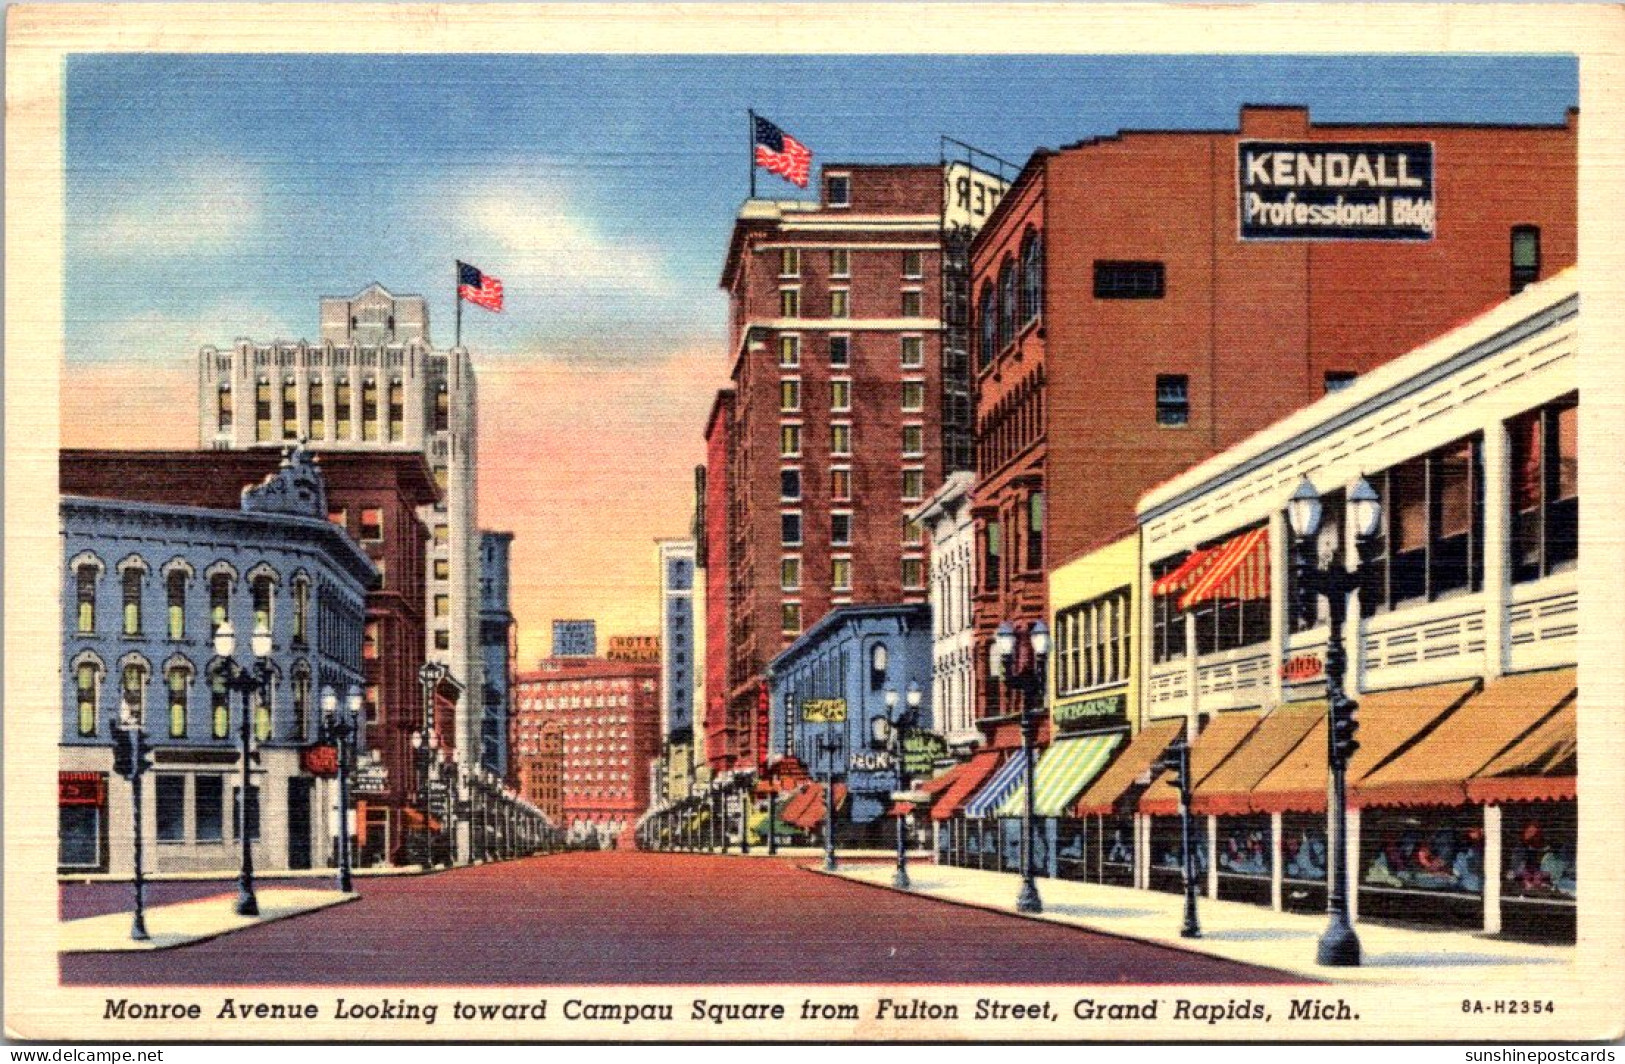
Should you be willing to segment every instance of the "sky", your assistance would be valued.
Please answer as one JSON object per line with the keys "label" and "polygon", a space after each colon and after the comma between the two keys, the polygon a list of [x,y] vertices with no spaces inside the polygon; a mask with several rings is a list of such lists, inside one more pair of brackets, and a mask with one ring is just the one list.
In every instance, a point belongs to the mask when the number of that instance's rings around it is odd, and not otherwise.
{"label": "sky", "polygon": [[[452,343],[454,260],[469,261],[504,281],[504,313],[465,308],[463,341],[472,351],[479,378],[479,523],[515,532],[513,590],[522,668],[546,652],[552,618],[596,617],[601,637],[658,631],[657,537],[686,535],[692,511],[692,468],[703,460],[703,418],[727,375],[726,300],[716,285],[732,222],[748,191],[747,107],[773,120],[813,149],[814,162],[936,161],[944,134],[1020,165],[1032,152],[1126,129],[1234,129],[1241,103],[1304,104],[1322,121],[1559,123],[1579,93],[1573,57],[599,56],[73,55],[67,73],[64,446],[196,446],[194,355],[201,344],[317,336],[317,299],[354,293],[372,281],[429,299],[433,342]],[[760,171],[757,194],[783,199],[809,195]]]}

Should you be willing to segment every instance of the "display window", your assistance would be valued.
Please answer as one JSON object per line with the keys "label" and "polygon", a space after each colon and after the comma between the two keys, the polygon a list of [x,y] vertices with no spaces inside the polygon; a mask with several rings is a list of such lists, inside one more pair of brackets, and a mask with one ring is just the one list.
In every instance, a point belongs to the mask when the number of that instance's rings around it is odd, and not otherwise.
{"label": "display window", "polygon": [[1098,881],[1105,884],[1124,885],[1132,884],[1135,858],[1135,835],[1132,815],[1111,815],[1098,817],[1097,837],[1099,857]]}
{"label": "display window", "polygon": [[1282,819],[1282,907],[1288,911],[1319,912],[1325,910],[1327,877],[1327,843],[1326,818],[1324,814],[1285,814]]}
{"label": "display window", "polygon": [[1360,855],[1356,878],[1360,892],[1361,917],[1466,927],[1482,926],[1482,897],[1484,885],[1484,837],[1481,807],[1386,810],[1369,808],[1362,813]]}
{"label": "display window", "polygon": [[1502,807],[1502,835],[1501,912],[1503,935],[1545,941],[1575,941],[1575,905],[1577,894],[1577,802],[1549,802],[1512,803]]}
{"label": "display window", "polygon": [[1062,818],[1051,821],[1055,836],[1055,857],[1056,875],[1061,879],[1084,880],[1088,879],[1088,835],[1085,821],[1081,819]]}
{"label": "display window", "polygon": [[[1152,817],[1150,864],[1150,885],[1152,889],[1176,892],[1184,891],[1182,826],[1180,817]],[[1206,825],[1203,818],[1193,818],[1192,830],[1196,860],[1195,872],[1199,879],[1205,881],[1208,864]]]}
{"label": "display window", "polygon": [[1273,849],[1270,817],[1266,815],[1220,817],[1217,821],[1217,842],[1215,860],[1217,866],[1219,899],[1270,905]]}

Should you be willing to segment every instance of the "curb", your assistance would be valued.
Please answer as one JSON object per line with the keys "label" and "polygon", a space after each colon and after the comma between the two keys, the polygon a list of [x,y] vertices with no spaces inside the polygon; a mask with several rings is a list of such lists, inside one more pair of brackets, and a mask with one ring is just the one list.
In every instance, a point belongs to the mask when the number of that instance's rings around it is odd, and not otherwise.
{"label": "curb", "polygon": [[58,950],[58,956],[79,955],[105,955],[129,953],[155,953],[179,949],[210,941],[270,924],[285,921],[362,900],[358,891],[348,894],[342,894],[327,903],[293,912],[265,917],[245,926],[225,929],[180,942],[164,945],[156,945],[143,949],[109,949],[103,948],[68,950]]}

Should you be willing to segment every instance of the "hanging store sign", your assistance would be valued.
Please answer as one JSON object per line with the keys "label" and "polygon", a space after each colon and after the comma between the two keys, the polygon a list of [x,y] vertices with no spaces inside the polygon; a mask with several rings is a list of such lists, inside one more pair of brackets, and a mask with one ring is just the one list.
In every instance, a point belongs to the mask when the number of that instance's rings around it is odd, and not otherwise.
{"label": "hanging store sign", "polygon": [[930,774],[936,762],[947,757],[948,744],[944,736],[934,732],[919,730],[910,730],[903,733],[904,763],[904,771],[911,775]]}
{"label": "hanging store sign", "polygon": [[847,719],[847,707],[845,698],[833,699],[808,699],[802,701],[802,721],[809,723],[844,723]]}
{"label": "hanging store sign", "polygon": [[333,778],[337,776],[339,768],[338,748],[331,744],[313,744],[300,749],[301,770],[308,775],[324,778]]}
{"label": "hanging store sign", "polygon": [[894,759],[889,751],[864,751],[854,753],[850,756],[849,765],[849,771],[853,773],[874,772],[890,772],[894,770]]}
{"label": "hanging store sign", "polygon": [[1239,230],[1242,240],[1431,240],[1435,231],[1433,144],[1425,142],[1318,142],[1239,141],[1237,147]]}
{"label": "hanging store sign", "polygon": [[1287,683],[1304,683],[1322,679],[1324,674],[1324,661],[1319,653],[1306,653],[1292,656],[1282,663],[1281,672],[1283,681]]}
{"label": "hanging store sign", "polygon": [[1057,704],[1050,709],[1052,722],[1057,731],[1068,731],[1107,725],[1127,724],[1126,693],[1118,692],[1081,701]]}
{"label": "hanging store sign", "polygon": [[102,806],[106,804],[107,785],[105,776],[99,772],[59,772],[59,806]]}
{"label": "hanging store sign", "polygon": [[353,778],[353,790],[359,794],[382,794],[388,790],[388,775],[387,768],[382,765],[374,765],[357,769]]}

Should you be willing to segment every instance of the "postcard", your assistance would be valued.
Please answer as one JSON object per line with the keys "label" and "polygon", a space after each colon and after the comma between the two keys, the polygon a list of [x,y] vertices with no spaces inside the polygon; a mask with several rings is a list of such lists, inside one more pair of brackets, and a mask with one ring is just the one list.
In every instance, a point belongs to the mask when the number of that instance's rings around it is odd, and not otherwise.
{"label": "postcard", "polygon": [[5,1028],[13,1040],[685,1042],[1609,1041],[1625,1029],[1620,480],[1620,12],[1603,6],[625,5],[19,5],[8,12],[6,177]]}

